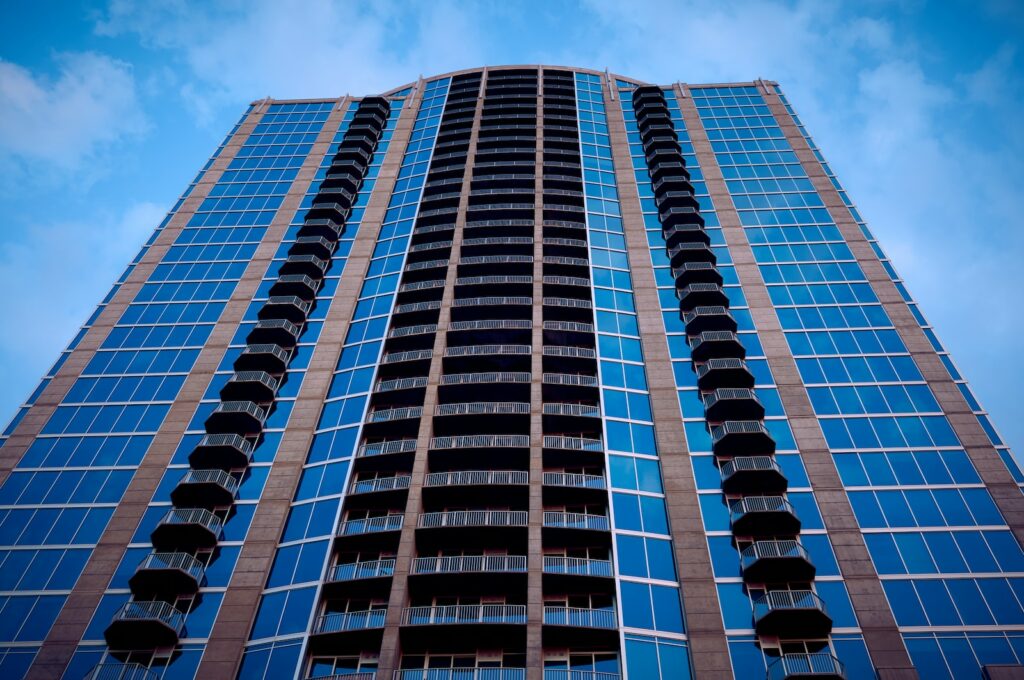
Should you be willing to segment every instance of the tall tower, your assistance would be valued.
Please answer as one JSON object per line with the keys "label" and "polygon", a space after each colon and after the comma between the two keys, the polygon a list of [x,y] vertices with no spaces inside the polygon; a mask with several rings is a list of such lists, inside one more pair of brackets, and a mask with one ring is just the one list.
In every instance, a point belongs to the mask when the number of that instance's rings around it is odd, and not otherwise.
{"label": "tall tower", "polygon": [[37,679],[630,680],[697,678],[1011,678],[1024,673],[1024,477],[776,83],[655,86],[586,69],[510,65],[440,75],[373,97],[253,103],[3,433],[0,461],[0,677]]}

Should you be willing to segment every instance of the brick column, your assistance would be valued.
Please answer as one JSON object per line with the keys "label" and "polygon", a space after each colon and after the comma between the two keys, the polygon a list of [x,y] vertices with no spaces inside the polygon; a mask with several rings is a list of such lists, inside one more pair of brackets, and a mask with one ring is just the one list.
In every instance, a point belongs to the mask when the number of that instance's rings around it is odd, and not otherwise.
{"label": "brick column", "polygon": [[1017,540],[1024,545],[1024,496],[967,402],[930,343],[849,210],[774,89],[759,83],[763,97],[845,240],[936,399]]}
{"label": "brick column", "polygon": [[709,191],[713,199],[733,262],[811,484],[872,660],[879,672],[897,670],[909,678],[916,675],[866,547],[857,522],[785,337],[714,153],[694,103],[684,86],[677,85],[677,96],[682,114]]}
{"label": "brick column", "polygon": [[647,239],[622,111],[610,82],[604,97],[628,257],[630,264],[639,331],[646,365],[656,370],[646,370],[653,418],[679,580],[691,658],[697,678],[732,677],[732,667],[694,478],[688,454],[683,424],[666,341],[666,334]]}
{"label": "brick column", "polygon": [[[167,414],[59,615],[26,676],[30,680],[54,680],[63,674],[132,538],[196,408],[223,356],[280,240],[272,224],[266,231],[253,259],[246,268],[223,312]],[[265,104],[250,113],[135,269],[51,383],[2,450],[6,456],[13,443],[18,450],[18,458],[33,440],[60,401],[88,363],[159,262],[229,165],[264,113]],[[277,214],[291,217],[298,202],[292,200],[295,183]]]}

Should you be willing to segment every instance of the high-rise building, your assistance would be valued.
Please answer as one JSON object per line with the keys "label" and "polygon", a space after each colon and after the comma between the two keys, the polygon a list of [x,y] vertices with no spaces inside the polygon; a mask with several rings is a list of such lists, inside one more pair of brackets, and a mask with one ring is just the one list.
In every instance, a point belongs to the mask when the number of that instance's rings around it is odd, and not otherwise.
{"label": "high-rise building", "polygon": [[84,679],[585,680],[715,678],[1019,678],[1024,670],[1024,499],[1021,472],[777,84],[770,82],[658,86],[586,69],[529,66],[473,69],[421,80],[376,97],[253,103],[15,417],[0,452],[0,677]]}

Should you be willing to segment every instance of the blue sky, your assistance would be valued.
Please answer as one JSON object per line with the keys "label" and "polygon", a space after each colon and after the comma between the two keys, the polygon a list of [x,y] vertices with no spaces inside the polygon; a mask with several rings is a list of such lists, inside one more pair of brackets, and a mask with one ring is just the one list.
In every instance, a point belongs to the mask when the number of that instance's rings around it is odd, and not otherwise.
{"label": "blue sky", "polygon": [[0,25],[0,209],[0,376],[0,420],[12,414],[249,102],[260,97],[323,97],[380,92],[425,75],[484,64],[545,63],[604,68],[649,82],[719,82],[767,78],[779,81],[999,428],[1018,454],[1024,453],[1024,409],[1021,404],[1024,273],[1024,115],[1024,5],[1014,0],[735,2],[604,0],[374,2],[125,0],[89,3],[64,0],[59,7],[45,3],[6,3]]}

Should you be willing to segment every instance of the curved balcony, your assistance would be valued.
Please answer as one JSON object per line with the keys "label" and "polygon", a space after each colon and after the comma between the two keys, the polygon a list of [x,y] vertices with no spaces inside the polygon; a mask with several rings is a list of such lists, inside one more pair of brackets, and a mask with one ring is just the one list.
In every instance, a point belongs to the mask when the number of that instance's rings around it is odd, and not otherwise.
{"label": "curved balcony", "polygon": [[687,335],[695,335],[707,332],[720,332],[725,331],[735,333],[737,329],[737,323],[725,306],[699,306],[690,311],[681,314],[681,318],[686,326]]}
{"label": "curved balcony", "polygon": [[740,567],[744,580],[750,583],[759,583],[789,581],[801,582],[812,580],[816,573],[816,568],[805,548],[797,540],[765,540],[754,542],[742,551],[740,557]]}
{"label": "curved balcony", "polygon": [[753,390],[748,388],[719,388],[702,395],[705,407],[705,416],[708,421],[719,422],[729,420],[759,420],[764,418],[765,409]]}
{"label": "curved balcony", "polygon": [[542,404],[542,415],[549,416],[581,417],[584,418],[601,418],[601,412],[600,407],[596,405],[575,403],[564,403],[551,402]]}
{"label": "curved balcony", "polygon": [[263,371],[240,371],[231,376],[220,392],[221,398],[226,401],[268,402],[274,399],[279,383],[278,379]]}
{"label": "curved balcony", "polygon": [[613,630],[617,628],[616,615],[614,609],[597,609],[554,606],[544,606],[543,621],[544,625],[590,628]]}
{"label": "curved balcony", "polygon": [[761,493],[776,494],[785,492],[788,486],[788,481],[775,460],[769,456],[740,456],[721,463],[720,468],[723,492],[729,494]]}
{"label": "curved balcony", "polygon": [[731,358],[738,359],[744,359],[746,355],[746,350],[735,333],[727,331],[708,331],[688,338],[691,350],[691,355],[694,361],[701,362],[717,359]]}
{"label": "curved balcony", "polygon": [[621,680],[620,673],[583,670],[546,668],[544,670],[543,680]]}
{"label": "curved balcony", "polygon": [[781,590],[768,592],[754,601],[754,626],[758,635],[774,635],[783,638],[826,637],[832,630],[832,620],[828,615],[824,602],[811,590]]}
{"label": "curved balcony", "polygon": [[600,475],[596,475],[576,473],[554,472],[543,472],[543,485],[548,486],[581,489],[606,490],[606,481],[604,477]]}
{"label": "curved balcony", "polygon": [[388,352],[382,357],[381,364],[387,365],[410,362],[429,360],[433,354],[432,349],[421,349],[419,350],[414,350],[394,352]]}
{"label": "curved balcony", "polygon": [[275,344],[250,344],[245,346],[233,365],[235,371],[261,371],[272,374],[280,374],[285,371],[291,356],[291,351]]}
{"label": "curved balcony", "polygon": [[296,296],[269,296],[261,309],[257,313],[258,319],[286,319],[296,324],[305,322],[313,304]]}
{"label": "curved balcony", "polygon": [[414,419],[418,420],[422,415],[423,408],[419,406],[409,407],[378,409],[369,412],[366,417],[365,424],[377,424],[388,423],[397,421]]}
{"label": "curved balcony", "polygon": [[160,680],[160,676],[143,665],[136,663],[101,663],[92,668],[83,680]]}
{"label": "curved balcony", "polygon": [[445,348],[444,355],[447,358],[457,358],[481,356],[526,356],[531,354],[533,348],[529,345],[501,344],[489,344],[487,345],[472,345],[452,346]]}
{"label": "curved balcony", "polygon": [[378,381],[374,387],[373,391],[375,394],[425,388],[429,379],[425,376],[415,376],[417,377],[387,379]]}
{"label": "curved balcony", "polygon": [[193,467],[200,469],[210,469],[214,468],[226,471],[246,467],[250,461],[253,449],[252,442],[236,434],[227,434],[211,435],[204,435],[189,456],[189,464]]}
{"label": "curved balcony", "polygon": [[276,345],[282,348],[290,348],[296,345],[303,329],[298,325],[284,319],[275,319],[273,320],[261,320],[256,323],[246,338],[247,343],[254,345]]}
{"label": "curved balcony", "polygon": [[454,605],[407,607],[402,612],[402,625],[414,626],[484,624],[515,624],[520,625],[526,623],[526,605],[482,604],[480,605]]}
{"label": "curved balcony", "polygon": [[426,669],[405,669],[395,670],[391,680],[526,680],[526,669],[509,667],[462,667],[446,669],[436,668]]}
{"label": "curved balcony", "polygon": [[528,471],[510,470],[469,470],[428,473],[425,478],[424,487],[481,486],[520,486],[529,484],[529,475]]}
{"label": "curved balcony", "polygon": [[151,541],[158,552],[169,552],[178,549],[193,551],[202,548],[212,548],[216,545],[222,533],[223,523],[220,517],[203,508],[173,508],[163,517],[151,534]]}
{"label": "curved balcony", "polygon": [[395,558],[337,564],[332,567],[328,573],[327,582],[343,582],[392,577],[394,573]]}
{"label": "curved balcony", "polygon": [[189,469],[170,493],[171,500],[177,507],[199,507],[211,510],[215,508],[230,506],[234,501],[238,490],[239,482],[234,476],[220,469]]}
{"label": "curved balcony", "polygon": [[665,177],[678,175],[686,171],[685,165],[680,159],[676,161],[661,160],[649,166],[649,174],[652,179],[656,181]]}
{"label": "curved balcony", "polygon": [[408,489],[410,485],[411,479],[411,475],[396,475],[389,477],[378,477],[370,479],[358,480],[354,480],[351,484],[349,490],[349,495],[359,495],[371,493],[378,493],[394,491],[400,491]]}
{"label": "curved balcony", "polygon": [[[670,207],[659,210],[659,219],[664,227],[670,227],[682,224],[698,224],[703,222],[697,209],[692,205],[684,205],[686,206]],[[657,165],[673,165],[681,158],[676,154],[670,154],[676,158],[666,157],[663,161],[660,157],[656,162]]]}
{"label": "curved balcony", "polygon": [[336,246],[335,242],[320,236],[307,236],[305,237],[298,237],[289,249],[289,255],[313,255],[324,261],[329,261],[335,250]]}
{"label": "curved balcony", "polygon": [[129,586],[134,596],[141,599],[174,600],[177,596],[195,594],[198,590],[202,582],[205,568],[203,563],[190,554],[181,552],[156,552],[148,554],[137,567],[135,572],[129,580]]}
{"label": "curved balcony", "polygon": [[423,513],[419,515],[417,528],[424,529],[431,529],[477,527],[523,527],[527,525],[528,511],[504,510],[467,510],[465,511],[450,511]]}
{"label": "curved balcony", "polygon": [[506,448],[529,448],[529,435],[489,434],[481,434],[479,435],[461,435],[433,437],[430,441],[430,449],[435,450],[453,449]]}
{"label": "curved balcony", "polygon": [[598,380],[596,376],[581,374],[553,373],[544,373],[542,380],[543,384],[575,387],[585,387],[589,388],[598,386]]}
{"label": "curved balcony", "polygon": [[[319,202],[313,202],[306,214],[306,226],[313,220],[317,220],[335,224],[344,224],[350,212],[350,207],[330,200]],[[359,175],[363,174],[365,167],[357,163],[350,163],[349,164]],[[309,232],[305,233],[299,232],[303,235],[318,235],[330,237],[325,231]],[[345,165],[339,162],[334,168],[339,169]]]}
{"label": "curved balcony", "polygon": [[334,612],[323,614],[317,619],[312,632],[317,635],[383,628],[386,616],[386,608],[348,612]]}
{"label": "curved balcony", "polygon": [[314,255],[302,255],[292,254],[287,257],[278,270],[279,275],[283,276],[288,275],[304,275],[313,279],[319,279],[323,277],[330,264],[329,260],[324,260]]}
{"label": "curved balcony", "polygon": [[685,262],[678,266],[672,267],[671,272],[676,284],[676,288],[684,288],[694,283],[712,283],[722,286],[724,280],[716,265],[710,262],[695,261],[697,262]]}
{"label": "curved balcony", "polygon": [[543,528],[600,531],[610,531],[610,525],[608,517],[604,515],[596,515],[584,513],[553,511],[544,511],[543,516]]}
{"label": "curved balcony", "polygon": [[110,648],[125,650],[143,650],[176,646],[184,625],[185,615],[170,604],[162,601],[128,601],[115,614],[112,621],[104,632],[104,637]]}
{"label": "curved balcony", "polygon": [[[672,266],[679,267],[686,263],[706,263],[717,264],[717,258],[713,250],[706,244],[700,241],[682,241],[673,246],[667,247],[667,254],[671,261]],[[675,211],[684,210],[680,208],[671,209]]]}
{"label": "curved balcony", "polygon": [[741,388],[752,389],[755,383],[754,377],[743,360],[738,358],[720,358],[709,360],[695,367],[697,378],[698,387],[702,390],[725,388]]}
{"label": "curved balcony", "polygon": [[414,452],[416,447],[416,439],[399,439],[387,441],[367,443],[360,445],[356,452],[357,457],[370,457],[393,454],[408,453]]}
{"label": "curved balcony", "polygon": [[721,424],[711,428],[712,449],[716,455],[729,456],[748,454],[772,454],[775,450],[775,442],[762,422],[755,420],[743,420],[741,421],[726,421]]}
{"label": "curved balcony", "polygon": [[397,514],[342,521],[335,536],[343,537],[379,533],[401,531],[404,521],[404,515]]}
{"label": "curved balcony", "polygon": [[794,535],[800,532],[801,523],[792,505],[783,496],[749,496],[731,503],[729,509],[731,527],[733,534],[739,536]]}
{"label": "curved balcony", "polygon": [[279,276],[272,285],[269,291],[270,297],[298,297],[304,300],[311,301],[315,298],[320,286],[320,279],[316,279],[304,274],[290,274]]}
{"label": "curved balcony", "polygon": [[260,432],[267,417],[265,409],[250,401],[231,401],[219,403],[204,423],[207,432],[214,434],[254,434]]}
{"label": "curved balcony", "polygon": [[336,217],[332,211],[324,211],[317,209],[309,209],[306,214],[304,222],[298,233],[299,237],[314,236],[319,236],[336,242],[345,231],[345,219]]}
{"label": "curved balcony", "polygon": [[680,289],[676,289],[676,295],[680,302],[680,308],[685,311],[707,306],[718,306],[725,307],[730,303],[721,286],[713,283],[694,283]]}
{"label": "curved balcony", "polygon": [[711,242],[709,235],[702,225],[698,224],[680,224],[670,227],[663,227],[662,232],[662,236],[666,243],[666,248],[671,249],[683,243],[696,243],[710,246]]}
{"label": "curved balcony", "polygon": [[548,435],[543,436],[543,447],[546,449],[551,449],[603,453],[604,449],[603,442],[599,439],[566,436]]}
{"label": "curved balcony", "polygon": [[582,576],[610,578],[614,576],[611,560],[604,560],[545,555],[543,559],[543,573],[568,576]]}
{"label": "curved balcony", "polygon": [[835,657],[827,653],[815,653],[811,654],[786,654],[769,664],[767,672],[767,680],[793,680],[803,678],[808,678],[814,680],[846,680],[847,676],[844,665]]}
{"label": "curved balcony", "polygon": [[468,403],[454,403],[442,404],[435,406],[434,416],[458,416],[465,415],[476,416],[499,415],[530,415],[530,402],[470,402]]}
{"label": "curved balcony", "polygon": [[523,555],[463,555],[461,556],[442,556],[418,557],[413,560],[411,574],[418,575],[432,575],[478,573],[500,574],[517,573],[527,573],[527,557]]}

